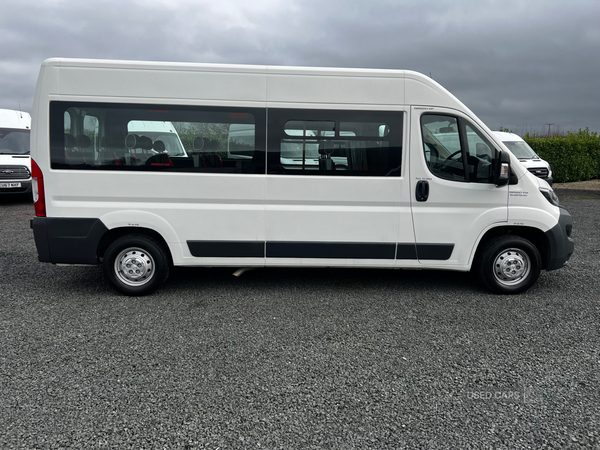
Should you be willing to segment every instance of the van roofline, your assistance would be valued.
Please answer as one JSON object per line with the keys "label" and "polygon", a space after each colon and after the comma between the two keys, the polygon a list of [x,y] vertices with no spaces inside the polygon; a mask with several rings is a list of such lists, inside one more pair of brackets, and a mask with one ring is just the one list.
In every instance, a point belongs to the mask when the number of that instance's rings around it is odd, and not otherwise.
{"label": "van roofline", "polygon": [[230,71],[246,73],[283,74],[309,75],[311,74],[323,76],[327,75],[340,76],[350,75],[355,76],[403,78],[407,76],[431,79],[416,71],[397,69],[333,67],[269,65],[234,64],[155,61],[98,59],[72,58],[64,58],[57,57],[46,59],[41,66],[65,67],[81,67],[130,68],[158,70],[163,69],[196,70],[201,69],[207,71]]}
{"label": "van roofline", "polygon": [[[180,62],[61,58],[50,58],[42,63],[39,81],[44,80],[44,86],[39,86],[42,96],[59,92],[64,96],[80,97],[87,94],[95,96],[108,96],[109,90],[112,98],[142,98],[149,97],[148,93],[139,89],[117,92],[106,87],[118,85],[121,79],[118,70],[140,73],[153,72],[189,80],[196,73],[232,75],[227,80],[212,77],[211,85],[222,84],[236,85],[236,89],[221,89],[219,93],[213,91],[186,97],[174,87],[164,98],[183,98],[206,101],[214,100],[318,104],[394,105],[439,106],[462,110],[475,117],[463,103],[435,80],[423,74],[409,70],[358,68],[224,64]],[[108,71],[99,85],[90,93],[81,73],[77,73],[77,69],[102,70]],[[247,76],[248,86],[244,87],[236,80],[236,76]],[[341,84],[335,82],[335,78],[346,81]],[[140,87],[150,85],[147,79],[146,84],[139,83]],[[301,92],[301,87],[306,87],[307,91]],[[63,76],[67,76],[68,81],[63,81]],[[122,75],[129,78],[134,75]]]}

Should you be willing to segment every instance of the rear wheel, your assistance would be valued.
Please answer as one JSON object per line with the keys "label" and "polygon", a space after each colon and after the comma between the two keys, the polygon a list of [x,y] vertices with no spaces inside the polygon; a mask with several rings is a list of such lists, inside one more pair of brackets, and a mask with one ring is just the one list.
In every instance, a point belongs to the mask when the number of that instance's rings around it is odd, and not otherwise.
{"label": "rear wheel", "polygon": [[507,235],[509,236],[501,236],[491,240],[484,248],[478,263],[478,269],[481,280],[492,292],[506,294],[514,294],[524,292],[535,284],[541,271],[541,257],[537,248],[528,240],[518,236]]}
{"label": "rear wheel", "polygon": [[115,240],[106,250],[103,261],[103,266],[106,276],[117,290],[124,294],[132,296],[140,296],[147,295],[155,291],[166,281],[170,270],[168,258],[163,246],[151,238],[143,235],[128,235]]}

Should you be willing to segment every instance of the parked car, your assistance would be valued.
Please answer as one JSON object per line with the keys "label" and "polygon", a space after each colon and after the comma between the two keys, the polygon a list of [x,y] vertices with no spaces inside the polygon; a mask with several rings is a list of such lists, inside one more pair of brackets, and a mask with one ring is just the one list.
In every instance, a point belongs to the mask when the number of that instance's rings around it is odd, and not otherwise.
{"label": "parked car", "polygon": [[544,160],[519,136],[513,133],[495,131],[494,133],[498,136],[505,146],[518,158],[520,163],[524,165],[532,174],[547,181],[550,186],[553,182],[552,170],[548,162]]}
{"label": "parked car", "polygon": [[31,118],[29,113],[15,110],[0,109],[0,194],[6,193],[10,194],[19,193],[31,193],[30,135]]}

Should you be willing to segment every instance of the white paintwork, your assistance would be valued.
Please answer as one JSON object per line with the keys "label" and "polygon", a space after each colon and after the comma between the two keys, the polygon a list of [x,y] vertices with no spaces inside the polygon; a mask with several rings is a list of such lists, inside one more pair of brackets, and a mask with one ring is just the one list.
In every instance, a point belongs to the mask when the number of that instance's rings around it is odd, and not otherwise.
{"label": "white paintwork", "polygon": [[4,109],[0,109],[0,128],[31,129],[31,117],[29,113],[21,111]]}
{"label": "white paintwork", "polygon": [[[416,267],[469,270],[478,243],[485,232],[494,226],[515,223],[547,230],[556,224],[560,212],[539,194],[537,181],[511,156],[513,171],[520,180],[518,186],[498,188],[489,184],[459,183],[436,178],[428,170],[424,160],[419,118],[423,112],[447,112],[466,118],[501,149],[500,140],[462,103],[436,82],[421,74],[407,71],[308,68],[51,59],[42,64],[34,102],[35,125],[32,135],[32,155],[44,174],[47,217],[89,217],[101,219],[109,229],[133,226],[154,229],[166,240],[176,265],[204,266],[213,265],[253,266],[268,265]],[[51,100],[116,102],[156,105],[206,105],[217,106],[404,111],[402,176],[393,178],[373,177],[285,176],[198,173],[50,170],[48,134],[48,105]],[[414,243],[455,243],[455,250],[448,261],[419,261],[334,259],[194,258],[186,246],[186,240],[354,242]],[[414,202],[414,188],[420,178],[431,183],[429,202]],[[526,196],[515,196],[518,208],[513,211],[511,192],[516,190],[529,192]]]}

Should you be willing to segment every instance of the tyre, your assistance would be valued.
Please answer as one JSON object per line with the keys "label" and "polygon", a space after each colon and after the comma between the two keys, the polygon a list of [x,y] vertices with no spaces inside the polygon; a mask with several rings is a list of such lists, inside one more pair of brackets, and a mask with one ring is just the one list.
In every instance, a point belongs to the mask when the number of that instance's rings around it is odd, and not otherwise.
{"label": "tyre", "polygon": [[166,280],[169,274],[170,268],[169,260],[163,246],[151,238],[143,235],[128,235],[117,239],[106,250],[103,260],[103,268],[106,276],[117,290],[124,294],[132,296],[141,296],[150,294],[157,290]]}
{"label": "tyre", "polygon": [[479,276],[482,281],[491,291],[501,294],[517,294],[525,291],[535,284],[541,271],[541,257],[537,248],[528,240],[518,236],[507,235],[498,237],[487,243],[482,252],[478,265]]}

